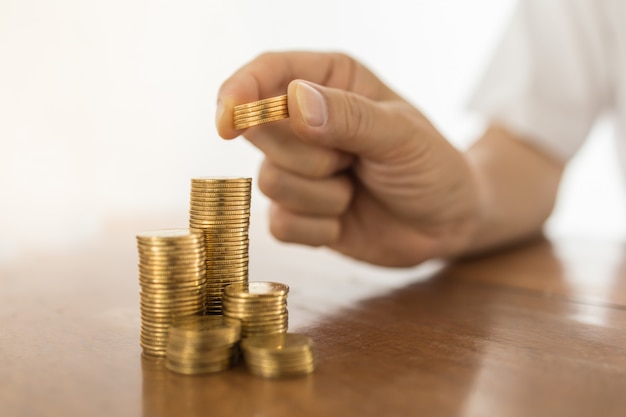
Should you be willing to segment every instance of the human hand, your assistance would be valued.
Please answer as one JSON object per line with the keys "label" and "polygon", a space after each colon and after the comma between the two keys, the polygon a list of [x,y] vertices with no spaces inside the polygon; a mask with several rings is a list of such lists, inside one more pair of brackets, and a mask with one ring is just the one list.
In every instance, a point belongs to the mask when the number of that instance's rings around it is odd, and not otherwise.
{"label": "human hand", "polygon": [[[302,52],[264,54],[242,67],[222,85],[218,96],[217,129],[222,138],[230,139],[242,134],[266,155],[258,177],[260,190],[272,200],[269,222],[271,231],[279,240],[317,246],[324,245],[356,259],[387,266],[410,266],[434,257],[451,256],[464,252],[476,229],[479,206],[474,176],[463,154],[450,145],[421,113],[383,83],[361,64],[346,55]],[[233,129],[233,106],[281,94],[288,93],[289,119],[240,131]]]}

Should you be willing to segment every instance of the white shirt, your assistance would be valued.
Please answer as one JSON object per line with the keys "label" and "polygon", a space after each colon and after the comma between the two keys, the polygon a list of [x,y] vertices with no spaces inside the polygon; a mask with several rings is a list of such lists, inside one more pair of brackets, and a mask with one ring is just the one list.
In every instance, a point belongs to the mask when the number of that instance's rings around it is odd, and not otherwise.
{"label": "white shirt", "polygon": [[616,142],[623,171],[626,176],[626,0],[521,0],[514,14],[513,19],[503,38],[471,104],[491,120],[521,134],[538,147],[562,160],[570,159],[583,143],[598,116],[608,110],[616,119]]}

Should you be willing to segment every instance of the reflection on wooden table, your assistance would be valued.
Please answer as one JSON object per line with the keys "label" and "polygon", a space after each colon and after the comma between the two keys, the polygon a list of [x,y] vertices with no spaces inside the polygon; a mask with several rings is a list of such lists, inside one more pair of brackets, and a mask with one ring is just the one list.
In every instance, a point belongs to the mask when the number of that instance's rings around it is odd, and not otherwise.
{"label": "reflection on wooden table", "polygon": [[320,365],[313,375],[301,378],[266,380],[252,376],[241,366],[220,374],[191,377],[168,372],[158,360],[141,356],[138,342],[139,316],[134,233],[164,226],[143,221],[116,224],[88,245],[34,251],[0,265],[0,321],[0,410],[6,416],[134,416],[303,416],[314,415],[407,416],[623,416],[626,403],[626,245],[602,242],[542,240],[486,257],[445,266],[436,262],[408,270],[380,269],[346,260],[325,251],[281,245],[269,239],[262,224],[251,229],[251,280],[273,280],[290,284],[290,329],[313,336]]}

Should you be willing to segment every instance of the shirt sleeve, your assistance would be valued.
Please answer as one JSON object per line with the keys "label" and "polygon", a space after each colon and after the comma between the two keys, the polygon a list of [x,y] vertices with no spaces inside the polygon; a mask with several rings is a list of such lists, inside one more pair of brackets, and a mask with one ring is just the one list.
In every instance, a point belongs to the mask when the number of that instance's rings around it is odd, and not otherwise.
{"label": "shirt sleeve", "polygon": [[603,23],[601,0],[522,0],[517,6],[511,21],[470,103],[470,107],[486,116],[489,121],[503,126],[518,134],[546,152],[562,160],[570,159],[583,143],[599,113],[607,106],[610,99],[610,75],[607,70],[607,38],[606,27]]}

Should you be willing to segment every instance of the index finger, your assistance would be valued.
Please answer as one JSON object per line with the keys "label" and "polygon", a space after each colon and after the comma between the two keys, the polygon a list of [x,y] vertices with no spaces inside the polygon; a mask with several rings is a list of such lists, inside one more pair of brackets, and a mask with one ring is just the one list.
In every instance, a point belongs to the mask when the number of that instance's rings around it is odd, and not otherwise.
{"label": "index finger", "polygon": [[224,138],[230,139],[238,136],[241,132],[233,128],[233,106],[287,93],[287,88],[290,82],[295,79],[303,79],[327,86],[356,92],[373,98],[381,92],[381,84],[374,75],[353,59],[344,54],[336,53],[296,52],[285,52],[281,53],[268,53],[261,55],[242,67],[223,83],[218,94],[218,108],[216,116],[216,122],[218,133]]}

